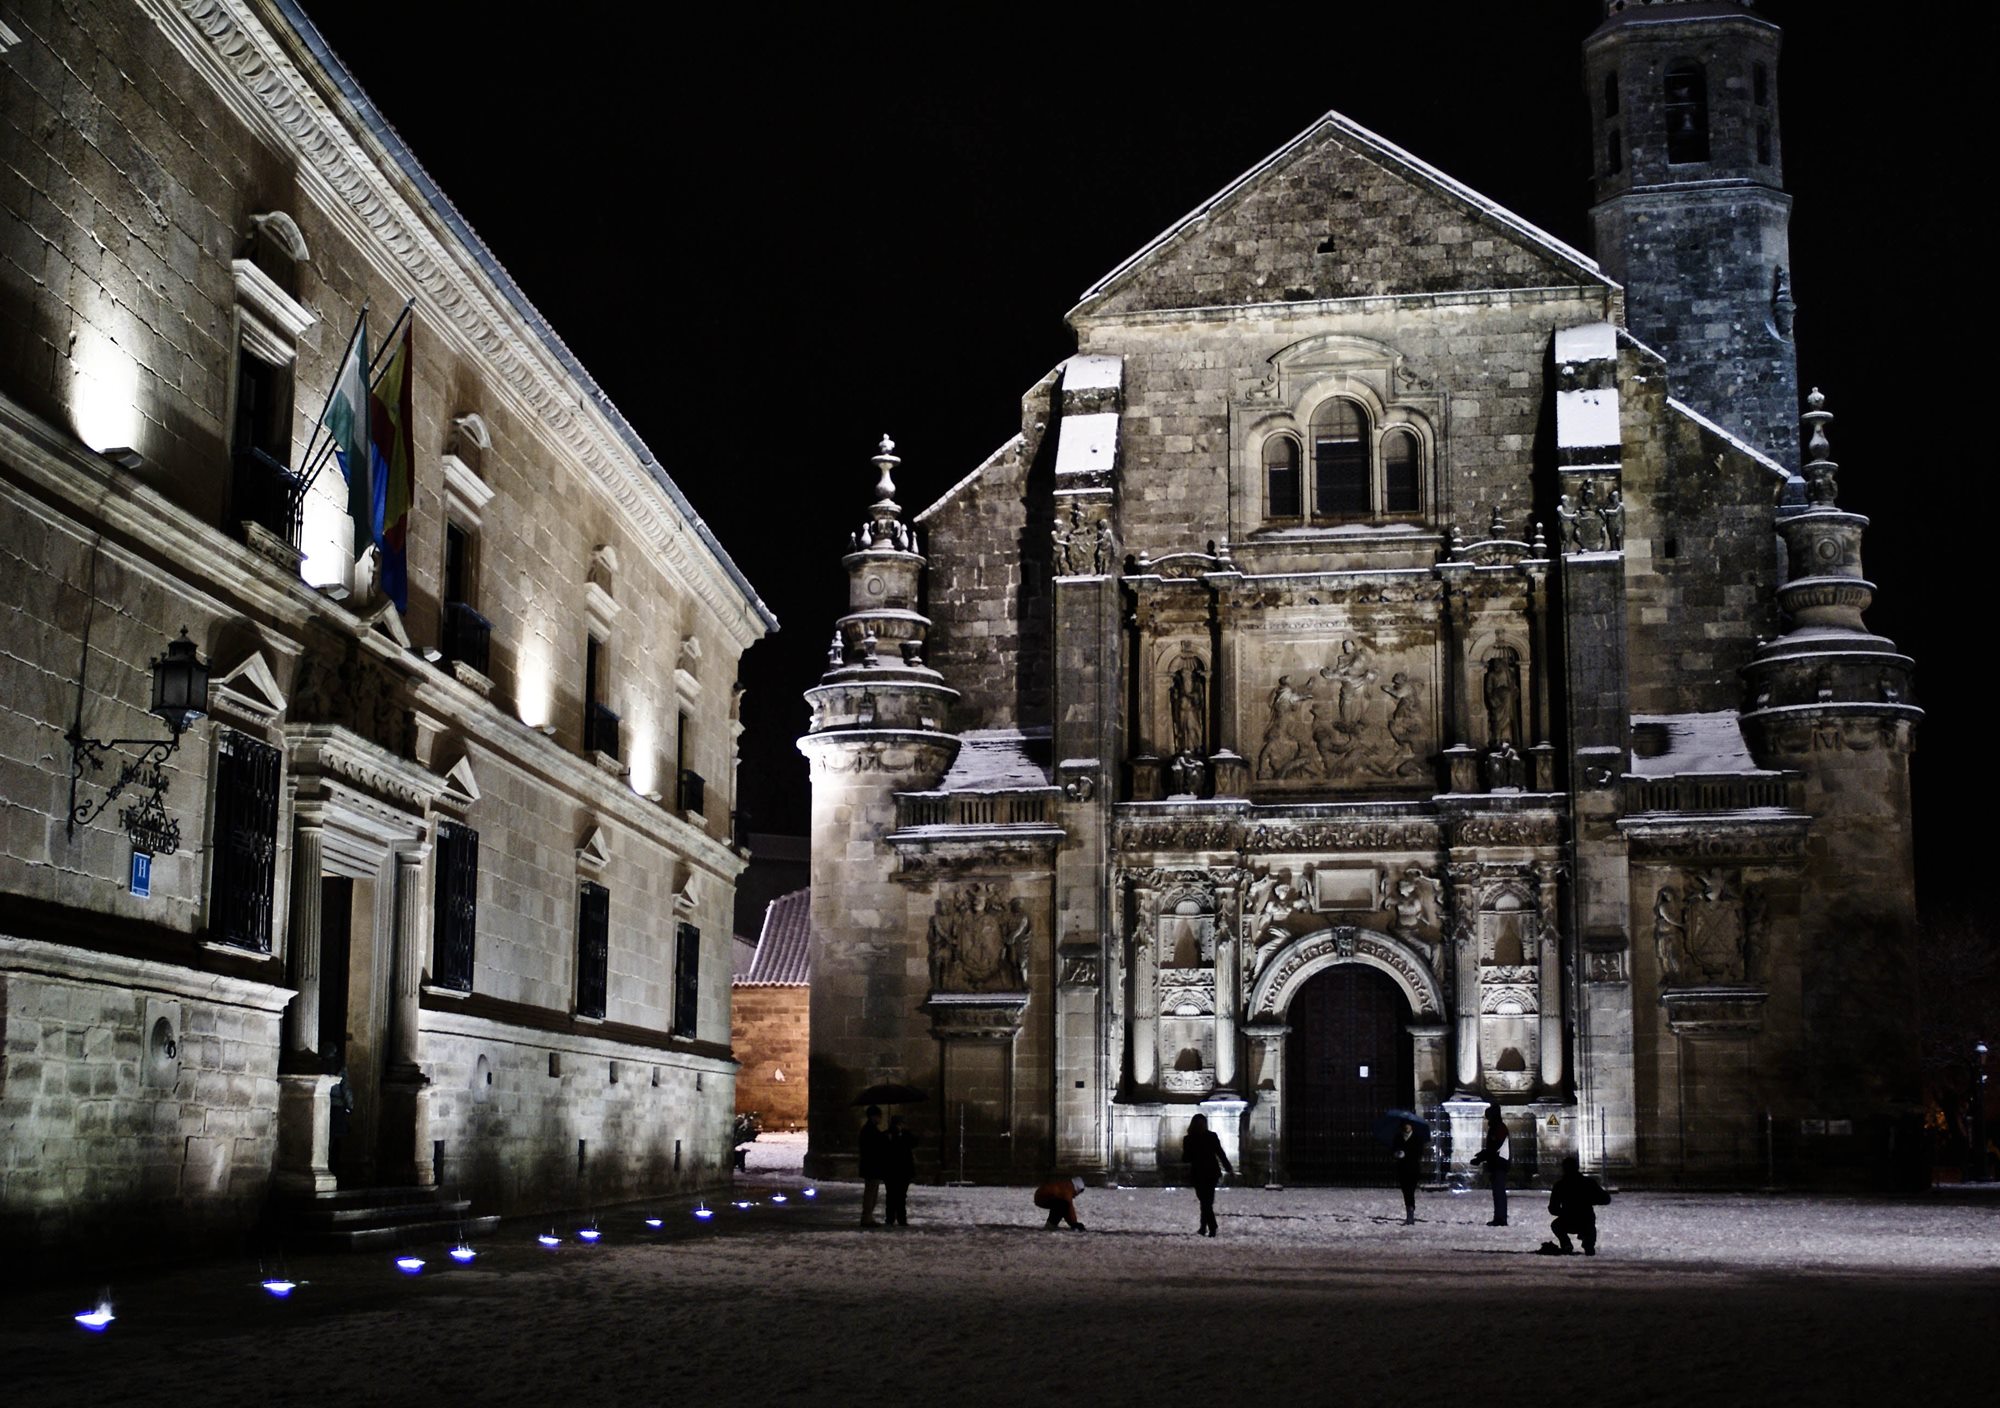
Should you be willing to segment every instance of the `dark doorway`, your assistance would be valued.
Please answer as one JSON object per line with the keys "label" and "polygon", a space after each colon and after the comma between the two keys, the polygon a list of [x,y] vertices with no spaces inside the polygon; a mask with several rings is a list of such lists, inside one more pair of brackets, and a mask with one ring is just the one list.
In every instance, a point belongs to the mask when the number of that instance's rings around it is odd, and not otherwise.
{"label": "dark doorway", "polygon": [[342,877],[322,876],[319,1048],[322,1054],[344,1055],[349,1025],[353,900],[353,880]]}
{"label": "dark doorway", "polygon": [[1408,1106],[1414,1095],[1412,1044],[1406,1031],[1409,1006],[1396,982],[1374,968],[1355,962],[1328,967],[1307,981],[1289,1005],[1286,1074],[1286,1175],[1291,1182],[1386,1186],[1393,1181],[1387,1149],[1375,1136],[1374,1123],[1388,1109]]}

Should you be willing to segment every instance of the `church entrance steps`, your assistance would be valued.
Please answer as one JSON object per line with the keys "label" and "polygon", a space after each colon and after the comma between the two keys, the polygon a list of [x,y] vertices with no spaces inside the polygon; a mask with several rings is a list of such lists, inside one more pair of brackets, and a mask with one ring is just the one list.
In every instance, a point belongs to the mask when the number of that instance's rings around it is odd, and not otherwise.
{"label": "church entrance steps", "polygon": [[335,1192],[286,1200],[274,1206],[275,1219],[296,1245],[332,1250],[377,1250],[432,1238],[482,1235],[494,1231],[501,1221],[497,1215],[469,1216],[470,1200],[452,1198],[432,1188],[346,1188]]}

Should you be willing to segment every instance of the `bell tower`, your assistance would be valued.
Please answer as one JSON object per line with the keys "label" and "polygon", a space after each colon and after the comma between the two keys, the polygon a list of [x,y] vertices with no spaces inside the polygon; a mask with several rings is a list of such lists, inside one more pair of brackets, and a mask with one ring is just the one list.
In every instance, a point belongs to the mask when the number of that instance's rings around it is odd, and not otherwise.
{"label": "bell tower", "polygon": [[1744,0],[1607,0],[1605,21],[1584,42],[1585,85],[1593,123],[1593,231],[1596,256],[1606,273],[1627,286],[1627,325],[1635,336],[1667,357],[1673,394],[1796,473],[1799,465],[1797,380],[1788,231],[1791,200],[1783,188],[1777,89],[1780,30]]}
{"label": "bell tower", "polygon": [[892,473],[901,462],[886,435],[875,458],[875,498],[842,561],[850,582],[849,604],[831,639],[822,680],[805,694],[812,713],[808,734],[797,742],[811,769],[811,921],[813,933],[809,1118],[812,1139],[806,1166],[812,1176],[855,1177],[853,1098],[863,1087],[882,1081],[908,1082],[934,1068],[936,1046],[921,1029],[907,1034],[903,1018],[928,998],[926,950],[920,925],[913,939],[905,912],[910,900],[885,839],[897,827],[897,793],[932,788],[951,763],[960,741],[946,729],[956,694],[922,658],[931,622],[919,611],[925,558],[918,553],[915,531],[902,520]]}

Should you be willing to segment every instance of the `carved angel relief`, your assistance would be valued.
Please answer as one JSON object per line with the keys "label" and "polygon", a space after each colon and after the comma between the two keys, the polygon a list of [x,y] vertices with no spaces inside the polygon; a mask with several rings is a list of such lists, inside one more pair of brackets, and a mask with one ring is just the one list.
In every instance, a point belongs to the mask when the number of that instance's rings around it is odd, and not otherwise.
{"label": "carved angel relief", "polygon": [[1027,943],[1032,925],[1020,899],[1004,900],[995,886],[975,882],[938,898],[928,932],[932,991],[965,993],[1026,991]]}
{"label": "carved angel relief", "polygon": [[1350,637],[1327,664],[1310,673],[1296,672],[1280,675],[1268,698],[1266,725],[1255,764],[1256,777],[1272,781],[1294,779],[1417,778],[1424,772],[1420,756],[1426,745],[1427,720],[1421,683],[1398,670],[1385,680],[1372,646]]}

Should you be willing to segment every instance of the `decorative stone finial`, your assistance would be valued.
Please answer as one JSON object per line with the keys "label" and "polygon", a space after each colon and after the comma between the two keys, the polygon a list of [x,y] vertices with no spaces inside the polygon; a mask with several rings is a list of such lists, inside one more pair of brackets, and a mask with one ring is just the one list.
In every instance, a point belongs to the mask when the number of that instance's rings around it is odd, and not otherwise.
{"label": "decorative stone finial", "polygon": [[1538,519],[1533,522],[1531,542],[1531,551],[1534,557],[1538,558],[1547,557],[1548,545],[1542,521]]}
{"label": "decorative stone finial", "polygon": [[1500,507],[1496,504],[1493,508],[1489,529],[1489,538],[1496,541],[1503,539],[1506,532],[1506,524]]}
{"label": "decorative stone finial", "polygon": [[1826,398],[1815,386],[1807,397],[1808,410],[1801,416],[1807,428],[1807,451],[1803,474],[1806,481],[1808,501],[1816,507],[1833,507],[1837,494],[1837,464],[1830,459],[1830,446],[1826,431],[1834,416],[1823,409]]}
{"label": "decorative stone finial", "polygon": [[892,477],[892,471],[902,461],[893,453],[895,446],[893,440],[885,433],[879,443],[878,453],[871,461],[878,467],[879,475],[876,491],[878,503],[893,503],[896,490]]}

